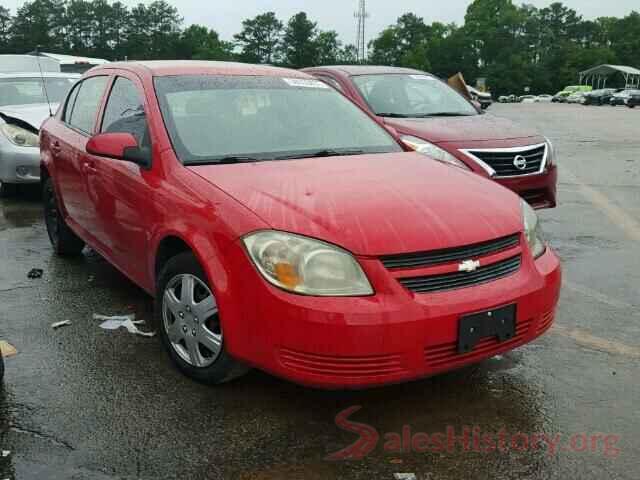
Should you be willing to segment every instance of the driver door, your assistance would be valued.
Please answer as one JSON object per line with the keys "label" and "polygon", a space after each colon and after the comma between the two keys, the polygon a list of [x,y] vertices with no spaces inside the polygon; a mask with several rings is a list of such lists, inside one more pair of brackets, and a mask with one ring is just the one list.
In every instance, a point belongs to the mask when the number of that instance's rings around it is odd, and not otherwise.
{"label": "driver door", "polygon": [[[146,264],[142,259],[146,258],[146,252],[149,242],[155,210],[152,167],[147,169],[126,161],[102,157],[92,156],[96,171],[91,187],[96,193],[96,209],[98,221],[101,227],[97,233],[100,237],[100,241],[106,250],[105,254],[123,271],[139,284],[147,284]],[[123,71],[122,74],[116,74],[106,101],[99,131],[103,133],[132,133],[141,148],[151,150],[151,139],[146,114],[146,109],[143,90],[137,78]]]}

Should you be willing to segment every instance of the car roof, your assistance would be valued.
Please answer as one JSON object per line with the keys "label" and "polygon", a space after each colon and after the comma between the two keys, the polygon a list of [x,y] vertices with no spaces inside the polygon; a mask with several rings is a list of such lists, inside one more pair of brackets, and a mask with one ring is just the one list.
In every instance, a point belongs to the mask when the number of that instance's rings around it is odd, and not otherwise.
{"label": "car roof", "polygon": [[420,74],[424,75],[426,72],[414,69],[399,67],[364,65],[338,65],[336,66],[330,66],[314,67],[302,70],[310,72],[320,70],[338,71],[351,76],[382,74]]}
{"label": "car roof", "polygon": [[308,74],[294,70],[266,65],[256,65],[236,62],[203,61],[191,60],[161,60],[157,61],[134,61],[110,63],[92,68],[90,72],[95,72],[113,69],[123,69],[153,76],[203,75],[244,76],[264,76],[310,78]]}
{"label": "car roof", "polygon": [[55,78],[66,78],[77,79],[81,77],[81,74],[75,73],[49,72],[18,72],[16,73],[0,73],[0,79],[15,78],[32,78],[36,77]]}

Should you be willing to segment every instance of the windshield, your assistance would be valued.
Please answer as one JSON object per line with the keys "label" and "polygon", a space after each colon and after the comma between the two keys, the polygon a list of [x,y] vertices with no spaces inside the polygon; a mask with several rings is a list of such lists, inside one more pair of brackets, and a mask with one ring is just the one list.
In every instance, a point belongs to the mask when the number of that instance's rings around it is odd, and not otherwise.
{"label": "windshield", "polygon": [[203,76],[159,77],[155,79],[155,86],[165,124],[177,155],[184,164],[220,163],[261,160],[272,160],[368,153],[398,152],[402,150],[393,137],[344,97],[320,81],[310,79],[251,76]]}
{"label": "windshield", "polygon": [[472,105],[462,96],[450,87],[436,78],[429,75],[386,74],[382,75],[365,75],[351,77],[365,100],[376,114],[381,116],[414,117],[443,116],[458,116],[477,115],[478,113]]}
{"label": "windshield", "polygon": [[[43,87],[43,82],[42,78],[36,77],[31,78],[6,78],[0,79],[0,106],[19,105],[38,104],[47,103],[47,101]],[[74,83],[76,79],[72,78],[44,78],[48,96],[51,103],[60,103],[65,97],[68,91]]]}

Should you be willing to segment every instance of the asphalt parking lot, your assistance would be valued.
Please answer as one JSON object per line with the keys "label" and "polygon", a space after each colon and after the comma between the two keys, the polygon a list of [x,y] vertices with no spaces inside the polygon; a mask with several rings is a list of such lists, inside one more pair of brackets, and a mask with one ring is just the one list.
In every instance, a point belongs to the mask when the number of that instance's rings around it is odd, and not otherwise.
{"label": "asphalt parking lot", "polygon": [[[560,164],[559,208],[540,213],[546,236],[563,260],[565,280],[555,328],[533,344],[473,367],[413,383],[357,392],[323,392],[300,387],[256,371],[231,384],[215,388],[195,384],[174,370],[157,340],[99,329],[91,314],[134,314],[143,319],[151,317],[152,300],[94,253],[72,261],[54,258],[41,219],[41,205],[33,192],[0,202],[0,338],[16,347],[19,354],[7,359],[5,386],[0,391],[0,451],[0,479],[176,479],[449,479],[472,478],[517,479],[585,478],[635,479],[640,455],[640,339],[640,109],[544,104],[492,106],[491,113],[533,126],[554,141]],[[368,431],[380,436],[361,459],[328,461],[327,457],[354,442],[359,436],[336,426],[335,417],[346,409],[359,406],[349,420],[369,425]],[[420,451],[419,434],[442,433],[446,441],[440,450]],[[484,435],[505,440],[490,452],[474,442]],[[44,269],[42,279],[26,278],[32,268]],[[50,324],[66,320],[73,324],[53,331]]]}

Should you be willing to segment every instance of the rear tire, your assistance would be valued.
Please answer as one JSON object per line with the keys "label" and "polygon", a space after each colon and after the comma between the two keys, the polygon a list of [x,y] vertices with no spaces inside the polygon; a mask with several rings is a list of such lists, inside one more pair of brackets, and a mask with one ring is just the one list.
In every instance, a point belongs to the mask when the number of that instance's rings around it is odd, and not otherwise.
{"label": "rear tire", "polygon": [[226,350],[217,303],[204,271],[194,255],[188,251],[170,259],[163,268],[157,283],[155,303],[155,321],[163,344],[173,362],[183,374],[201,383],[212,385],[228,382],[245,374],[249,369],[229,356]]}
{"label": "rear tire", "polygon": [[52,179],[48,178],[44,183],[43,188],[43,197],[45,224],[47,228],[47,232],[55,253],[60,256],[76,256],[81,254],[85,244],[68,226],[60,211],[59,206]]}
{"label": "rear tire", "polygon": [[0,181],[0,198],[5,198],[16,195],[17,189],[16,185],[12,184],[5,183]]}

